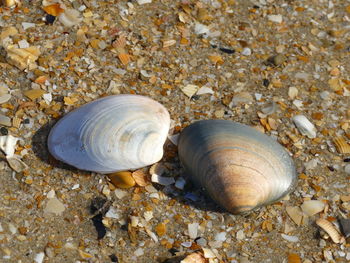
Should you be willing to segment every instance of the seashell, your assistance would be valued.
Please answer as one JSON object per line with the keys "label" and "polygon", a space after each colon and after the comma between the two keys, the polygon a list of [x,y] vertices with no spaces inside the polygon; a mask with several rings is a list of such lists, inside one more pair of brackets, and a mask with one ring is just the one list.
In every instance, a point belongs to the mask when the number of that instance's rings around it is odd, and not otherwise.
{"label": "seashell", "polygon": [[71,27],[78,24],[83,20],[80,16],[80,12],[78,10],[72,9],[67,9],[63,11],[65,12],[60,13],[58,17],[59,21],[65,26],[67,27]]}
{"label": "seashell", "polygon": [[182,260],[181,259],[180,263],[205,263],[206,261],[206,260],[202,254],[198,252],[193,252],[195,253],[192,253],[188,255]]}
{"label": "seashell", "polygon": [[306,200],[308,201],[304,201],[304,202],[301,206],[302,211],[308,216],[312,216],[324,210],[326,204],[321,201],[317,200]]}
{"label": "seashell", "polygon": [[335,138],[334,139],[333,141],[337,149],[338,153],[341,153],[346,154],[350,153],[350,144],[348,144],[344,138],[345,137],[340,136]]}
{"label": "seashell", "polygon": [[0,136],[0,148],[5,154],[7,158],[9,158],[13,156],[15,152],[15,149],[17,142],[19,139],[11,135],[8,135],[4,136]]}
{"label": "seashell", "polygon": [[288,255],[288,263],[301,263],[301,260],[298,254],[292,253]]}
{"label": "seashell", "polygon": [[128,171],[121,171],[123,172],[118,172],[110,174],[108,176],[114,186],[116,187],[125,189],[133,187],[135,185],[135,181],[133,177],[132,178],[132,173]]}
{"label": "seashell", "polygon": [[48,140],[48,147],[51,154],[57,159],[67,163],[80,169],[102,173],[109,173],[136,169],[150,165],[160,160],[163,155],[163,144],[165,143],[170,125],[170,119],[168,111],[159,103],[147,97],[136,95],[126,95],[124,94],[105,97],[86,104],[67,115],[57,122],[50,132]]}
{"label": "seashell", "polygon": [[254,209],[274,202],[280,199],[290,192],[296,183],[297,177],[293,162],[286,150],[274,140],[254,129],[242,124],[224,120],[207,120],[197,122],[185,128],[179,138],[178,150],[180,160],[191,178],[208,193],[211,198],[230,212],[236,214],[250,211]]}
{"label": "seashell", "polygon": [[292,118],[292,119],[294,123],[302,135],[306,135],[309,138],[315,138],[316,136],[316,129],[314,125],[303,115],[297,115]]}
{"label": "seashell", "polygon": [[331,238],[334,243],[342,243],[344,242],[344,238],[335,227],[332,223],[325,219],[321,218],[320,218],[316,220],[316,224],[326,232]]}

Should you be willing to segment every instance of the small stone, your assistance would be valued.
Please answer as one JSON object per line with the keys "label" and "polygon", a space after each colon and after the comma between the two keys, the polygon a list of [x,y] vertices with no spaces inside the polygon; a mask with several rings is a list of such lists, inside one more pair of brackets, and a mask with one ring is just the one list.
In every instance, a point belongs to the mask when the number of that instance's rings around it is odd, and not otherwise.
{"label": "small stone", "polygon": [[269,58],[268,58],[267,62],[269,63],[267,64],[271,64],[275,66],[279,66],[283,64],[287,60],[286,56],[282,55],[284,54],[279,54],[274,56],[273,56]]}

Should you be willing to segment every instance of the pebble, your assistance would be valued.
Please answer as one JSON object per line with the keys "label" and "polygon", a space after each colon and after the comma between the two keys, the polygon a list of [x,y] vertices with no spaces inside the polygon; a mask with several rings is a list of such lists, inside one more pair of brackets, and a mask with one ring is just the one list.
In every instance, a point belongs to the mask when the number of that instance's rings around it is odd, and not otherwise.
{"label": "pebble", "polygon": [[267,62],[274,65],[275,66],[279,66],[283,64],[287,60],[286,56],[282,54],[278,54],[278,55],[273,56],[268,59]]}

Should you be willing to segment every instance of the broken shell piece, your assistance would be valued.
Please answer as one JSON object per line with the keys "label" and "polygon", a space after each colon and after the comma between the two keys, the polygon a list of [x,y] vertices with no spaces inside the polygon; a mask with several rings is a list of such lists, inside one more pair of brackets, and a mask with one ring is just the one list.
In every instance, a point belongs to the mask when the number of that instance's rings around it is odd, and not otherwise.
{"label": "broken shell piece", "polygon": [[170,185],[175,183],[175,181],[173,177],[169,177],[161,176],[157,174],[152,174],[152,179],[151,177],[152,182],[158,183],[158,184],[166,186]]}
{"label": "broken shell piece", "polygon": [[0,97],[0,104],[1,104],[5,103],[11,99],[11,95],[9,94],[5,94],[1,96]]}
{"label": "broken shell piece", "polygon": [[6,157],[7,160],[9,165],[14,171],[18,173],[22,172],[28,168],[28,167],[20,158],[20,156],[14,155],[10,157]]}
{"label": "broken shell piece", "polygon": [[338,153],[346,154],[350,153],[350,145],[345,141],[344,137],[340,136],[335,138],[334,139],[333,141],[337,149]]}
{"label": "broken shell piece", "polygon": [[314,125],[303,115],[297,115],[292,118],[292,119],[294,123],[302,135],[306,135],[309,138],[315,138],[316,136],[316,129]]}
{"label": "broken shell piece", "polygon": [[190,98],[194,95],[195,95],[199,88],[198,86],[190,84],[189,84],[185,86],[181,88],[180,88],[184,94]]}
{"label": "broken shell piece", "polygon": [[80,12],[74,9],[66,9],[65,11],[58,16],[59,20],[64,26],[69,27],[76,25],[82,21],[82,19],[80,16]]}
{"label": "broken shell piece", "polygon": [[2,1],[5,6],[10,8],[14,7],[18,4],[20,4],[20,1],[18,0],[4,0]]}
{"label": "broken shell piece", "polygon": [[196,252],[191,254],[187,256],[185,256],[187,257],[183,259],[180,263],[205,263],[206,261],[206,260],[202,254],[198,252]]}
{"label": "broken shell piece", "polygon": [[271,114],[275,113],[275,112],[277,108],[277,106],[275,102],[273,101],[271,102],[266,105],[265,106],[261,111],[265,114],[267,115],[271,115]]}
{"label": "broken shell piece", "polygon": [[135,180],[136,184],[142,187],[143,187],[149,184],[148,174],[142,169],[141,169],[134,171],[132,174],[133,179]]}
{"label": "broken shell piece", "polygon": [[345,241],[344,237],[343,237],[332,223],[325,219],[321,218],[320,218],[316,220],[316,224],[326,232],[331,238],[334,243],[342,243]]}
{"label": "broken shell piece", "polygon": [[296,206],[295,207],[289,206],[285,208],[287,213],[294,223],[298,225],[298,226],[301,225],[303,217],[303,214],[300,208]]}
{"label": "broken shell piece", "polygon": [[298,93],[298,89],[295,87],[289,87],[288,94],[289,98],[291,99],[295,99],[297,97]]}
{"label": "broken shell piece", "polygon": [[41,53],[39,47],[35,46],[31,46],[33,47],[23,48],[7,47],[6,52],[7,50],[7,60],[10,64],[15,66],[21,70],[23,70],[27,68],[32,69],[36,68],[37,66],[35,62],[38,58]]}
{"label": "broken shell piece", "polygon": [[324,210],[325,205],[322,201],[316,200],[306,200],[301,206],[302,211],[308,216],[312,216]]}
{"label": "broken shell piece", "polygon": [[15,147],[17,142],[19,139],[11,135],[8,135],[4,136],[0,136],[0,148],[5,154],[7,158],[9,158],[13,156],[15,151]]}

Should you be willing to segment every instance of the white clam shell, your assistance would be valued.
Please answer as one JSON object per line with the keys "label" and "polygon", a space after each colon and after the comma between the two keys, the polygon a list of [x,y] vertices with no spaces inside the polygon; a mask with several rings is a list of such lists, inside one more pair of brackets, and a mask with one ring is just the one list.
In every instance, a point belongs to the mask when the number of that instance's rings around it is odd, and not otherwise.
{"label": "white clam shell", "polygon": [[68,114],[57,123],[51,131],[48,140],[48,147],[51,154],[57,159],[83,170],[105,173],[141,168],[159,161],[163,155],[163,145],[167,137],[170,125],[170,119],[168,111],[161,104],[147,97],[136,95],[117,95],[105,97],[89,103]]}
{"label": "white clam shell", "polygon": [[315,138],[316,136],[316,129],[314,125],[303,115],[297,115],[292,118],[292,119],[294,123],[302,135],[306,135],[309,138]]}

